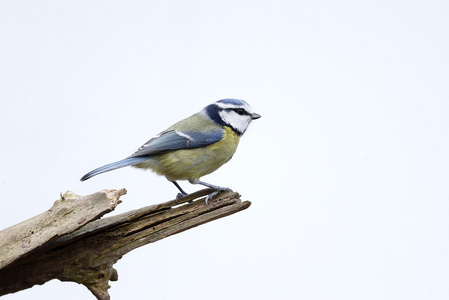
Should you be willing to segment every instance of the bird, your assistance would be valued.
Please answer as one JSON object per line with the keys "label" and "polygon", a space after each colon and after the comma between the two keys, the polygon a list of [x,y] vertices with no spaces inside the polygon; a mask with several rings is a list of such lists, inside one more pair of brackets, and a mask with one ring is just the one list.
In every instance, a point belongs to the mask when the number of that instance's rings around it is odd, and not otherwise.
{"label": "bird", "polygon": [[149,140],[145,143],[135,152],[126,158],[95,169],[82,176],[80,180],[84,181],[94,176],[128,166],[144,169],[149,169],[159,175],[165,176],[167,180],[173,183],[179,191],[176,200],[188,195],[176,181],[186,180],[193,184],[199,184],[215,190],[206,197],[206,203],[221,191],[233,191],[229,188],[215,185],[200,180],[200,178],[215,171],[231,159],[237,148],[241,137],[245,132],[252,121],[261,117],[243,100],[231,98],[225,98],[208,105],[197,113],[176,123]]}

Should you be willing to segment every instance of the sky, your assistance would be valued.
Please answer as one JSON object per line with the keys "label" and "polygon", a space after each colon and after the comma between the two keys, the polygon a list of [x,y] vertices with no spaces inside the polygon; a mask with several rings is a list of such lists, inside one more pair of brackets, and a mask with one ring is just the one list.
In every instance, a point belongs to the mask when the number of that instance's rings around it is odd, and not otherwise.
{"label": "sky", "polygon": [[[129,252],[115,265],[120,279],[108,289],[112,299],[384,299],[449,299],[449,238],[449,120],[449,1],[283,1],[0,1],[0,134],[2,141],[0,160],[0,229],[6,228],[47,210],[68,189],[82,196],[104,189],[126,188],[128,193],[112,215],[173,199],[178,190],[163,177],[129,167],[79,182],[80,177],[92,169],[126,157],[159,132],[217,100],[232,97],[246,100],[262,118],[251,123],[231,161],[202,180],[231,188],[253,203],[249,209]],[[37,299],[92,299],[90,292],[79,284],[55,281],[2,297],[6,300]],[[179,182],[188,193],[200,188],[185,182]]]}

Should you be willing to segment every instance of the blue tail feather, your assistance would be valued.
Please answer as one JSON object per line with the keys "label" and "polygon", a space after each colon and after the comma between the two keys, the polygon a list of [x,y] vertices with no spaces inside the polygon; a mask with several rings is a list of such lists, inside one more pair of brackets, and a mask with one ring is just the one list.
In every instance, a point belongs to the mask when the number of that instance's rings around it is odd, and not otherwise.
{"label": "blue tail feather", "polygon": [[112,163],[106,165],[93,170],[83,176],[80,180],[80,181],[84,181],[96,175],[110,171],[124,167],[141,163],[148,160],[148,157],[144,157],[142,156],[140,157],[132,157],[128,158]]}

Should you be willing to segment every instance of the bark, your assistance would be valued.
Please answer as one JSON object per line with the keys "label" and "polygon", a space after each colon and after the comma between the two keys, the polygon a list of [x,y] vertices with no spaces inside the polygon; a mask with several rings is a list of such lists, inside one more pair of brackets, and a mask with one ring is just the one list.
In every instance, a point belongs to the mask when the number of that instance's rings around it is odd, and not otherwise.
{"label": "bark", "polygon": [[106,190],[86,196],[79,196],[71,192],[66,192],[48,211],[0,232],[0,295],[16,292],[53,279],[64,281],[73,281],[84,285],[99,299],[110,299],[108,292],[109,282],[118,280],[117,271],[112,267],[123,255],[139,247],[248,208],[252,204],[248,201],[241,202],[239,193],[221,193],[206,205],[203,197],[211,192],[211,189],[202,190],[179,199],[178,203],[174,200],[146,207],[111,217],[100,219],[104,214],[112,211],[121,201],[119,197],[127,193],[125,189],[119,190]]}

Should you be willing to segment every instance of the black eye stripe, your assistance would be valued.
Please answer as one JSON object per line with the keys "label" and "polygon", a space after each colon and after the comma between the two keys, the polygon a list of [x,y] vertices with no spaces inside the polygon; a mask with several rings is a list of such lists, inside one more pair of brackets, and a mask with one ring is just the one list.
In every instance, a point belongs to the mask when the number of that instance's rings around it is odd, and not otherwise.
{"label": "black eye stripe", "polygon": [[226,110],[228,110],[233,111],[240,115],[249,115],[249,114],[245,109],[241,108],[230,108]]}

